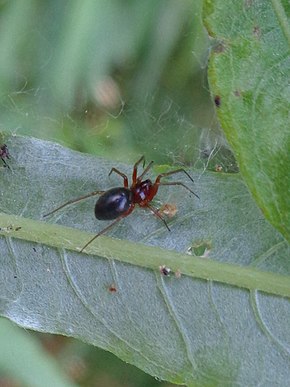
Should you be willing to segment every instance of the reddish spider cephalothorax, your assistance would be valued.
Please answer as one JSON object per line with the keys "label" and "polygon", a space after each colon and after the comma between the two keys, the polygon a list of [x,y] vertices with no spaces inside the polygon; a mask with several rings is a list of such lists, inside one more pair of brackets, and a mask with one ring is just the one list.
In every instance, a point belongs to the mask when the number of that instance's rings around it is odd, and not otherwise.
{"label": "reddish spider cephalothorax", "polygon": [[109,176],[114,172],[123,178],[123,187],[118,187],[110,189],[106,191],[95,191],[75,199],[69,201],[58,207],[52,211],[44,215],[44,217],[52,214],[62,208],[68,205],[99,194],[101,195],[97,201],[95,207],[95,215],[98,220],[115,220],[92,238],[81,250],[81,252],[93,241],[99,236],[103,234],[116,224],[119,221],[130,214],[134,209],[136,204],[141,207],[150,209],[159,219],[161,219],[169,231],[170,230],[165,220],[155,208],[151,204],[151,202],[157,193],[160,185],[181,185],[198,198],[198,195],[181,182],[161,182],[161,178],[181,172],[185,173],[193,183],[193,180],[189,174],[182,168],[158,175],[154,183],[150,179],[142,180],[144,176],[149,170],[154,162],[152,160],[138,177],[137,170],[139,165],[143,160],[143,168],[145,163],[145,159],[143,155],[134,165],[132,176],[132,183],[129,188],[128,178],[125,174],[114,168],[111,169]]}

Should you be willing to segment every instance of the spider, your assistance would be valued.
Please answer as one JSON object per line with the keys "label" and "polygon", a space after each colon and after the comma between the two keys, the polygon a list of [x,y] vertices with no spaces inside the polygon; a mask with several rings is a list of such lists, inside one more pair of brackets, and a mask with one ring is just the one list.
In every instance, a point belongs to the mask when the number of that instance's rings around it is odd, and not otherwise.
{"label": "spider", "polygon": [[[99,220],[115,220],[103,229],[90,240],[86,244],[80,251],[81,252],[98,237],[106,232],[114,226],[117,222],[131,214],[137,204],[140,207],[149,209],[156,216],[161,220],[170,232],[170,229],[167,223],[157,210],[150,203],[156,195],[161,185],[177,185],[182,186],[198,198],[200,197],[195,193],[182,182],[162,182],[161,178],[182,172],[193,182],[191,176],[182,168],[158,175],[154,183],[150,179],[142,180],[152,166],[153,160],[145,168],[145,158],[143,155],[134,165],[133,169],[131,186],[129,187],[128,179],[127,175],[114,168],[111,169],[109,176],[114,172],[123,178],[123,187],[112,188],[106,191],[95,191],[75,199],[70,200],[43,216],[46,217],[52,214],[66,206],[96,195],[101,195],[98,199],[95,205],[95,217]],[[143,171],[139,176],[137,173],[138,167],[143,161]]]}

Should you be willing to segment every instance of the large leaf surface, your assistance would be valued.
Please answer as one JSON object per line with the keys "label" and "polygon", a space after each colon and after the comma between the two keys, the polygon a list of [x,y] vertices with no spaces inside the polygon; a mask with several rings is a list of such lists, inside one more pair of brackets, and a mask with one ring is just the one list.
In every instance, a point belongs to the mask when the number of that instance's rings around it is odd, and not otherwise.
{"label": "large leaf surface", "polygon": [[[0,247],[1,267],[0,278],[0,313],[26,328],[72,336],[106,349],[158,378],[191,385],[255,385],[265,380],[264,385],[284,385],[290,376],[290,308],[289,299],[280,296],[290,294],[290,249],[288,244],[264,219],[238,175],[192,172],[195,180],[194,189],[202,199],[197,200],[181,187],[162,187],[155,202],[177,203],[178,213],[169,223],[172,231],[169,233],[161,222],[149,213],[138,209],[109,233],[120,240],[102,236],[90,246],[89,255],[77,252],[91,236],[87,231],[95,233],[104,228],[104,224],[93,217],[94,197],[62,210],[43,222],[42,215],[65,201],[98,189],[102,190],[123,183],[119,176],[107,176],[113,165],[130,175],[132,166],[121,165],[77,153],[55,144],[27,138],[12,137],[5,140],[11,152],[10,168],[0,169],[1,214],[0,219]],[[162,276],[159,271],[160,264],[166,264],[185,273],[181,278]],[[208,258],[200,258],[184,253],[197,251],[199,243],[208,246]],[[110,292],[109,288],[113,283],[118,292]],[[189,183],[181,174],[179,180]],[[254,289],[265,289],[266,294]],[[153,176],[162,168],[152,171]],[[53,224],[57,223],[74,229]]]}
{"label": "large leaf surface", "polygon": [[219,42],[210,59],[209,76],[212,92],[219,97],[220,105],[218,115],[228,140],[234,149],[242,174],[257,202],[265,215],[276,228],[290,241],[290,176],[289,172],[290,158],[290,134],[289,127],[290,93],[289,83],[290,71],[290,28],[289,23],[290,5],[289,1],[271,0],[240,1],[206,0],[205,21],[210,34]]}

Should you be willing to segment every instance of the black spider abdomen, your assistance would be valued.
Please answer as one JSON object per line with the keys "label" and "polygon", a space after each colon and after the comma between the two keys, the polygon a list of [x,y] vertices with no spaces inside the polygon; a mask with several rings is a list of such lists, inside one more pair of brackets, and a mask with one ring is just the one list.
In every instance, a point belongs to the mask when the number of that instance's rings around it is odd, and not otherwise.
{"label": "black spider abdomen", "polygon": [[95,208],[95,215],[97,219],[102,220],[110,220],[118,218],[121,215],[127,212],[132,202],[132,195],[131,191],[127,188],[121,187],[116,187],[118,188],[113,188],[107,191],[100,196],[96,203]]}

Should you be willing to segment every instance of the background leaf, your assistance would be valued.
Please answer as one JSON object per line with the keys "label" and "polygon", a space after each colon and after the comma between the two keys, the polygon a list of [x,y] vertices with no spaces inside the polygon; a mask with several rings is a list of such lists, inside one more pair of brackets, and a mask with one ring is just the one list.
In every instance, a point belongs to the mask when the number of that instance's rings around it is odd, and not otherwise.
{"label": "background leaf", "polygon": [[[156,255],[156,269],[136,266],[110,259],[88,255],[12,238],[0,223],[1,232],[7,236],[0,239],[1,262],[0,301],[1,313],[21,326],[35,330],[69,335],[106,349],[158,378],[191,385],[209,385],[256,384],[265,379],[269,384],[282,385],[289,379],[290,362],[288,347],[290,342],[289,319],[290,300],[213,282],[187,277],[162,277],[158,269],[159,257]],[[155,202],[176,202],[178,209],[177,216],[170,221],[171,234],[149,213],[138,209],[110,233],[116,237],[140,242],[170,250],[195,253],[203,243],[208,248],[206,255],[218,261],[256,267],[260,271],[266,271],[290,276],[289,245],[264,219],[237,175],[218,173],[195,173],[195,190],[201,198],[198,202],[186,192],[176,187],[163,188]],[[54,144],[28,138],[12,137],[4,139],[11,152],[10,169],[2,168],[0,176],[1,212],[39,220],[44,213],[67,200],[97,189],[104,189],[121,184],[119,177],[107,175],[113,163],[80,154]],[[95,220],[93,216],[94,198],[55,214],[48,220],[79,229],[96,232],[104,226]],[[128,174],[133,166],[114,165]],[[135,244],[135,255],[143,254],[139,244]],[[117,292],[109,292],[109,286],[116,285]],[[108,244],[107,256],[111,250]],[[58,237],[51,234],[48,238]]]}
{"label": "background leaf", "polygon": [[11,324],[5,319],[0,319],[0,338],[1,344],[0,365],[1,375],[10,374],[15,378],[16,378],[24,385],[33,387],[44,386],[71,387],[76,387],[76,384],[70,382],[65,374],[62,374],[56,360],[43,351],[40,344],[36,338],[32,338],[30,332],[26,332]]}
{"label": "background leaf", "polygon": [[[23,135],[29,135],[66,144],[73,149],[131,163],[140,153],[150,155],[159,163],[169,163],[176,159],[187,166],[199,158],[199,149],[210,148],[215,142],[212,132],[214,111],[207,87],[206,68],[208,49],[207,35],[203,27],[201,18],[202,0],[161,1],[149,0],[145,2],[122,2],[118,0],[75,2],[53,0],[42,2],[15,0],[17,1],[0,3],[0,49],[3,54],[0,63],[0,126],[2,130]],[[200,131],[206,131],[203,143],[199,145]]]}
{"label": "background leaf", "polygon": [[205,1],[205,19],[210,35],[217,39],[218,43],[211,56],[209,70],[209,78],[213,95],[219,96],[220,100],[218,115],[227,138],[234,150],[243,176],[258,204],[267,218],[290,241],[290,176],[289,172],[290,156],[289,112],[290,108],[290,90],[289,86],[290,66],[290,31],[289,22],[290,6],[289,2],[276,0],[270,1],[238,1],[233,3],[222,0],[214,1]]}

